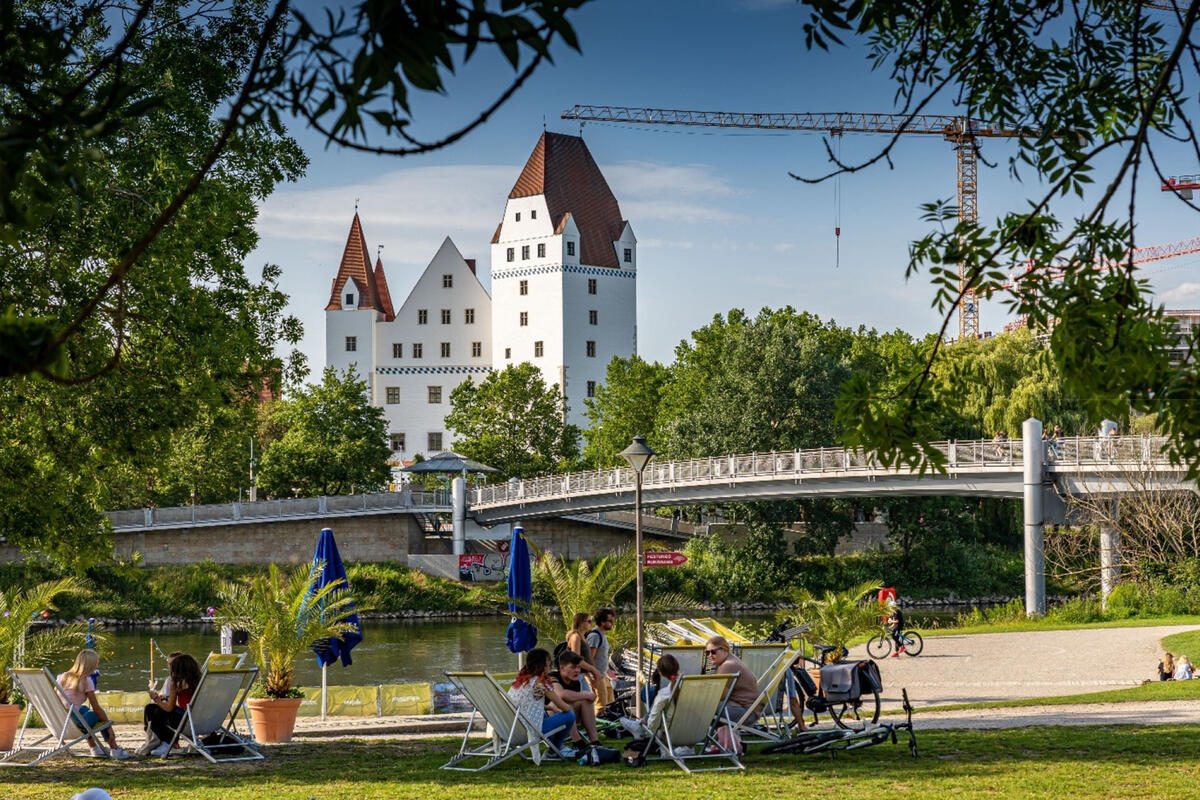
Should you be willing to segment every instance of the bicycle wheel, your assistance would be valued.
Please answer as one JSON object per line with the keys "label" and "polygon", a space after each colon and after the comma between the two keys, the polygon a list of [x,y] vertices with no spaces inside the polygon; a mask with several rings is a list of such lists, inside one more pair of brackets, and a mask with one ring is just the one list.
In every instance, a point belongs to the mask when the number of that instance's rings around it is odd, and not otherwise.
{"label": "bicycle wheel", "polygon": [[880,713],[880,697],[878,692],[873,691],[863,693],[858,701],[832,705],[828,708],[828,712],[837,726],[850,730],[863,730],[869,725],[874,725],[878,721]]}
{"label": "bicycle wheel", "polygon": [[920,634],[915,632],[905,632],[903,635],[906,641],[905,648],[905,653],[910,656],[919,656],[923,649],[923,640]]}
{"label": "bicycle wheel", "polygon": [[892,646],[891,639],[881,634],[871,638],[867,643],[866,648],[869,656],[874,659],[879,659],[886,658],[890,653]]}

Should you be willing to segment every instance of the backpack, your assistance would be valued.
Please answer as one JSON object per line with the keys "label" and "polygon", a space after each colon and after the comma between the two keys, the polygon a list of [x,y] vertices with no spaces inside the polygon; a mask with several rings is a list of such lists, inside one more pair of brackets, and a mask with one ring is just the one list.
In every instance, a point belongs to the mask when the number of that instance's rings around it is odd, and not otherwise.
{"label": "backpack", "polygon": [[645,765],[647,753],[653,743],[652,739],[638,739],[630,742],[626,745],[624,750],[621,754],[621,761],[628,767],[640,767]]}

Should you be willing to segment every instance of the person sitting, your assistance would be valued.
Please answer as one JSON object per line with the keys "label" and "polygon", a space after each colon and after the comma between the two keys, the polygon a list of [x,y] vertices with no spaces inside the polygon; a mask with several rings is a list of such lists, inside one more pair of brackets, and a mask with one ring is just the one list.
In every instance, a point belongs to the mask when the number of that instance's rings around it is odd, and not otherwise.
{"label": "person sitting", "polygon": [[[68,710],[73,718],[87,730],[109,720],[96,697],[96,688],[92,675],[98,670],[99,656],[95,650],[89,648],[79,651],[71,668],[65,672],[58,674],[56,680],[63,691],[69,704]],[[112,758],[120,760],[128,758],[128,753],[117,745],[115,734],[111,726],[102,733],[109,746]],[[90,755],[94,757],[102,757],[106,754],[93,738],[89,737]]]}
{"label": "person sitting", "polygon": [[552,685],[559,695],[571,708],[574,713],[577,725],[581,724],[589,739],[590,745],[594,747],[599,746],[599,739],[594,708],[595,696],[583,674],[584,660],[580,654],[570,649],[566,649],[558,657],[558,671],[551,674]]}
{"label": "person sitting", "polygon": [[1170,652],[1165,652],[1162,659],[1158,665],[1158,680],[1165,681],[1173,680],[1176,667],[1173,656]]}
{"label": "person sitting", "polygon": [[201,673],[200,667],[195,658],[185,653],[175,652],[167,657],[169,676],[161,692],[156,691],[152,681],[149,687],[149,695],[152,702],[144,707],[144,727],[160,740],[160,744],[150,751],[150,755],[162,757],[166,755],[194,692],[200,681]]}
{"label": "person sitting", "polygon": [[[575,748],[561,746],[567,735],[577,747],[583,743],[576,726],[575,714],[571,707],[554,688],[549,677],[550,653],[544,649],[538,648],[528,652],[525,662],[507,692],[508,696],[526,722],[538,728],[544,733],[563,727],[549,739],[565,758],[573,758],[577,752]],[[546,715],[547,706],[557,709],[557,713]]]}
{"label": "person sitting", "polygon": [[672,698],[681,677],[681,670],[677,659],[670,654],[664,654],[659,659],[652,674],[651,682],[656,684],[665,680],[665,684],[658,689],[644,719],[640,720],[624,716],[618,720],[619,724],[636,738],[650,738],[651,732],[661,719]]}
{"label": "person sitting", "polygon": [[1178,660],[1176,668],[1174,672],[1174,680],[1189,680],[1196,677],[1187,655],[1181,655]]}
{"label": "person sitting", "polygon": [[[745,724],[752,724],[758,719],[758,711],[753,707],[759,696],[759,688],[756,679],[751,670],[732,654],[729,642],[723,637],[718,635],[710,638],[705,645],[705,656],[715,665],[717,674],[736,674],[737,676],[726,706],[728,718],[735,721],[745,717]],[[722,725],[718,732],[718,742],[727,749],[733,749],[733,738],[730,733],[728,726]],[[741,755],[740,744],[737,749]]]}

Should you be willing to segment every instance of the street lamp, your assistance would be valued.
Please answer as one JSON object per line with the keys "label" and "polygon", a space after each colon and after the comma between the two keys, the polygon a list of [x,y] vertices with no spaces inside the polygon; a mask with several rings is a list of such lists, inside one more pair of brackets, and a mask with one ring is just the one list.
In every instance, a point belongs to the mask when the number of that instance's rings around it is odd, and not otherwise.
{"label": "street lamp", "polygon": [[642,472],[656,454],[646,443],[644,436],[635,435],[630,445],[620,453],[635,471],[636,478],[635,489],[635,531],[636,571],[636,641],[637,663],[635,707],[635,715],[641,720],[643,713],[643,599],[643,551],[641,517],[642,489]]}

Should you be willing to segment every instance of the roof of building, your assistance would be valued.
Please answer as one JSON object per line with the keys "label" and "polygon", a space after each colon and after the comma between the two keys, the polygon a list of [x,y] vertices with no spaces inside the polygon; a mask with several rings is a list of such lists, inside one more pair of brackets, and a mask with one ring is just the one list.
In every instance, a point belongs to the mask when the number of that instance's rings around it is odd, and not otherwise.
{"label": "roof of building", "polygon": [[[352,221],[340,266],[332,284],[330,298],[325,310],[337,310],[342,308],[341,295],[347,280],[353,279],[360,288],[357,306],[360,309],[372,309],[385,314],[389,313],[390,297],[386,309],[381,299],[376,280],[376,271],[371,268],[368,251],[359,216],[356,210]],[[382,266],[380,262],[378,273],[382,276]],[[386,293],[386,282],[383,289]]]}
{"label": "roof of building", "polygon": [[[613,243],[621,235],[623,220],[618,203],[582,138],[544,131],[510,193],[509,198],[545,195],[550,219],[560,231],[566,215],[571,216],[580,232],[580,262],[587,265],[619,268],[619,264]],[[499,240],[499,227],[493,241]]]}
{"label": "roof of building", "polygon": [[377,260],[374,271],[374,276],[376,288],[381,305],[387,321],[391,321],[395,319],[395,315],[389,289],[383,267],[381,257],[377,256]]}

